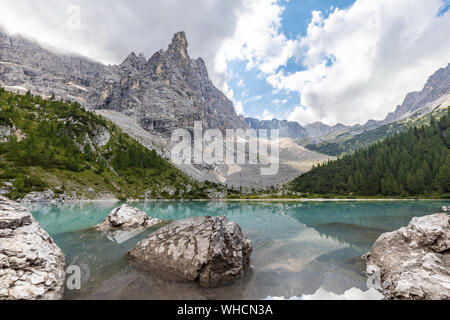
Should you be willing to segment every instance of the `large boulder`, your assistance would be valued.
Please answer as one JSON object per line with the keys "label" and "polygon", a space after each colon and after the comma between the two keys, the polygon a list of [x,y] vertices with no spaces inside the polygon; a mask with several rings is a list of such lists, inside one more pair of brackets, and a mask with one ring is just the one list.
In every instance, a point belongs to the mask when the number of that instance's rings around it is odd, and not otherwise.
{"label": "large boulder", "polygon": [[196,281],[203,287],[214,287],[231,282],[241,276],[249,266],[252,249],[251,243],[245,236],[238,224],[229,221],[224,217],[196,217],[174,222],[154,233],[137,244],[137,246],[129,252],[129,258],[139,266],[154,270],[163,270],[167,273],[172,274],[184,280]]}
{"label": "large boulder", "polygon": [[113,209],[104,221],[95,227],[99,231],[105,232],[108,239],[118,243],[123,243],[141,233],[147,229],[162,223],[160,219],[148,217],[146,213],[138,209],[125,204],[120,207]]}
{"label": "large boulder", "polygon": [[0,300],[52,300],[61,299],[64,292],[65,268],[65,261],[64,254],[47,233],[40,226],[27,210],[18,204],[0,196]]}
{"label": "large boulder", "polygon": [[413,219],[409,225],[396,231],[381,235],[374,245],[370,253],[366,255],[367,263],[367,274],[377,286],[387,299],[418,299],[435,300],[450,299],[450,217],[442,213]]}

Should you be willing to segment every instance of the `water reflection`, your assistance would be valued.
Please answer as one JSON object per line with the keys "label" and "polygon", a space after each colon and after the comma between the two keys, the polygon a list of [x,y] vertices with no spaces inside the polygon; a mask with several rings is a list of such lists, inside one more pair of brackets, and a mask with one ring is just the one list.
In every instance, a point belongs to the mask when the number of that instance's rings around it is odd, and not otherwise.
{"label": "water reflection", "polygon": [[252,267],[243,278],[227,286],[214,289],[204,289],[193,283],[166,280],[155,272],[144,272],[133,267],[126,259],[126,253],[153,230],[147,231],[121,244],[114,243],[92,228],[103,220],[117,204],[111,203],[79,203],[60,205],[35,205],[29,209],[65,253],[67,266],[73,264],[89,267],[89,277],[80,290],[66,290],[65,299],[262,299],[268,296],[298,296],[314,293],[320,288],[339,294],[355,287],[363,290],[367,289],[361,256],[368,251],[373,243],[380,234],[407,225],[413,216],[420,216],[438,212],[445,203],[441,202],[306,203],[252,203],[198,202],[192,203],[162,202],[133,204],[151,216],[164,220],[174,220],[188,217],[208,215],[214,216],[223,215],[240,224],[253,244]]}

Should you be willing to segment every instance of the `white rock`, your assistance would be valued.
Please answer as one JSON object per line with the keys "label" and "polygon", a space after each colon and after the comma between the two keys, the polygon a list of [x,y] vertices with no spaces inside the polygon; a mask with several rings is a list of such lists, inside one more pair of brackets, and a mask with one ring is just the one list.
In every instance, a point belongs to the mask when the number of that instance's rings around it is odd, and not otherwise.
{"label": "white rock", "polygon": [[105,232],[109,240],[119,243],[122,243],[134,237],[149,228],[156,226],[162,222],[160,219],[148,217],[146,213],[138,209],[125,204],[120,207],[113,209],[104,221],[100,224],[96,226],[96,230]]}
{"label": "white rock", "polygon": [[64,289],[65,270],[64,272],[65,260],[64,255],[60,248],[54,243],[52,239],[39,225],[27,210],[18,204],[0,196],[0,300],[53,300],[62,298]]}
{"label": "white rock", "polygon": [[446,300],[450,299],[450,217],[444,213],[417,218],[413,218],[409,226],[390,233],[386,233],[380,236],[367,256],[367,268],[366,273],[371,277],[376,277],[375,281],[380,284],[379,290],[389,299],[417,299]]}
{"label": "white rock", "polygon": [[129,253],[129,258],[141,267],[152,270],[163,270],[165,274],[172,274],[175,279],[194,281],[205,287],[213,287],[229,283],[240,277],[249,266],[252,247],[250,242],[236,223],[228,221],[225,217],[196,217],[174,222],[159,230],[140,242]]}

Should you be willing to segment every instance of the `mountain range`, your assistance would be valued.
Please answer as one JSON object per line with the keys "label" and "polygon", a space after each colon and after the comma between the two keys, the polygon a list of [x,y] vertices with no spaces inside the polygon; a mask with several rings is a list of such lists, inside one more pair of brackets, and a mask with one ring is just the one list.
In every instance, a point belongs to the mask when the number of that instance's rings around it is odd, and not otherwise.
{"label": "mountain range", "polygon": [[[384,130],[383,127],[413,116],[419,118],[432,112],[438,106],[445,105],[450,92],[450,65],[438,71],[431,77],[422,91],[408,94],[403,104],[381,121],[370,120],[364,125],[347,126],[340,124],[331,127],[318,121],[303,127],[299,123],[276,119],[265,121],[239,116],[235,111],[233,104],[210,80],[203,58],[191,59],[188,52],[188,43],[185,32],[176,33],[167,49],[158,51],[148,59],[142,54],[130,53],[121,64],[107,66],[80,56],[59,52],[53,48],[45,48],[38,43],[19,36],[12,36],[0,31],[0,85],[7,90],[24,94],[29,90],[33,94],[45,97],[79,102],[84,107],[112,121],[126,133],[148,148],[156,151],[162,156],[169,160],[171,147],[170,135],[176,129],[185,128],[192,131],[194,121],[201,121],[205,129],[212,128],[224,130],[236,128],[279,129],[281,141],[280,160],[280,173],[274,177],[261,177],[259,173],[260,166],[242,165],[183,165],[177,166],[194,179],[212,181],[239,187],[268,187],[289,181],[294,177],[310,170],[313,165],[327,161],[347,150],[341,144],[351,142],[351,146],[364,146],[399,130]],[[357,144],[352,141],[377,129],[384,132],[359,140]]]}
{"label": "mountain range", "polygon": [[[37,43],[18,36],[11,36],[0,32],[0,85],[10,91],[25,93],[30,90],[32,94],[59,99],[79,102],[83,106],[112,121],[126,133],[148,148],[156,151],[165,158],[170,160],[170,151],[173,144],[170,140],[171,133],[176,129],[184,128],[192,131],[194,121],[201,121],[205,129],[213,128],[222,130],[248,127],[243,117],[236,114],[233,104],[221,91],[217,89],[209,78],[203,58],[191,59],[188,52],[188,43],[184,31],[175,34],[167,49],[158,51],[148,60],[141,54],[131,53],[121,64],[108,66],[80,57],[57,52],[52,49],[44,48]],[[279,173],[274,176],[261,176],[260,170],[265,164],[255,165],[178,165],[178,168],[197,180],[226,184],[234,187],[255,188],[265,188],[287,182],[296,176],[310,170],[313,165],[325,162],[334,158],[307,149],[294,143],[290,135],[300,138],[306,137],[306,131],[298,124],[281,121],[279,127],[286,126],[286,135],[281,141]]]}

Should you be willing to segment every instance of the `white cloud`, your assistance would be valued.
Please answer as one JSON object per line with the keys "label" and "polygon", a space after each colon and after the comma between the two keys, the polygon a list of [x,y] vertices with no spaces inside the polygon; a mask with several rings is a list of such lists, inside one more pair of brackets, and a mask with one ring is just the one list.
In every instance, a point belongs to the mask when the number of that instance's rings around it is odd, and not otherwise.
{"label": "white cloud", "polygon": [[291,113],[287,115],[287,120],[292,121],[296,121],[300,123],[300,124],[304,126],[313,122],[317,122],[317,117],[315,113],[314,114],[313,109],[309,108],[301,107],[299,106],[294,109]]}
{"label": "white cloud", "polygon": [[[340,122],[347,124],[361,123],[371,119],[382,119],[400,103],[408,92],[421,89],[430,75],[450,61],[450,43],[447,39],[450,28],[450,11],[438,18],[437,13],[443,2],[439,0],[377,0],[359,0],[347,10],[336,9],[325,19],[320,12],[313,12],[307,34],[301,41],[296,56],[301,57],[306,70],[290,74],[279,73],[268,77],[268,82],[276,88],[299,92],[302,104],[307,109],[297,108],[288,118],[304,123],[321,120],[329,124]],[[335,61],[332,65],[327,64],[327,59]]]}
{"label": "white cloud", "polygon": [[242,102],[238,101],[234,103],[235,110],[238,115],[244,115],[244,110]]}
{"label": "white cloud", "polygon": [[274,114],[272,113],[267,109],[266,108],[263,112],[261,119],[264,120],[274,120],[272,119],[276,118]]}
{"label": "white cloud", "polygon": [[224,41],[215,58],[215,72],[219,74],[225,73],[228,67],[227,63],[235,59],[243,61],[247,64],[247,69],[255,68],[260,71],[262,76],[273,73],[281,65],[285,65],[294,52],[296,45],[296,41],[287,39],[284,34],[280,32],[281,24],[281,16],[285,7],[280,5],[274,0],[249,0],[244,2],[244,6],[243,10],[239,12],[235,29],[233,35]]}
{"label": "white cloud", "polygon": [[[106,63],[121,63],[131,51],[143,52],[148,58],[160,49],[166,49],[174,33],[180,31],[186,31],[189,44],[189,52],[192,58],[203,57],[214,79],[225,79],[226,73],[214,73],[214,59],[224,40],[232,37],[237,19],[237,12],[240,12],[243,5],[240,0],[170,0],[164,1],[86,0],[0,0],[0,25],[12,33],[20,33],[37,39],[39,42],[87,56]],[[66,27],[70,17],[67,10],[72,5],[80,7],[81,29],[72,30]]]}

